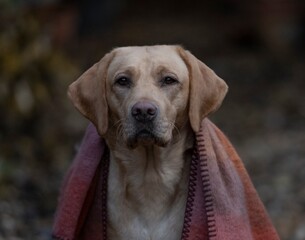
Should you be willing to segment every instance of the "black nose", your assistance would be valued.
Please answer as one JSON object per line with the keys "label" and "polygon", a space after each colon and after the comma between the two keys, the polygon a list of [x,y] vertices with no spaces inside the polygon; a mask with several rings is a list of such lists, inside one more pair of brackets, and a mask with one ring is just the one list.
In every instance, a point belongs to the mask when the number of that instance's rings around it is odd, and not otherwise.
{"label": "black nose", "polygon": [[138,102],[132,107],[131,112],[132,116],[138,121],[140,122],[144,122],[151,121],[156,117],[158,109],[157,108],[153,103],[146,101],[142,101]]}

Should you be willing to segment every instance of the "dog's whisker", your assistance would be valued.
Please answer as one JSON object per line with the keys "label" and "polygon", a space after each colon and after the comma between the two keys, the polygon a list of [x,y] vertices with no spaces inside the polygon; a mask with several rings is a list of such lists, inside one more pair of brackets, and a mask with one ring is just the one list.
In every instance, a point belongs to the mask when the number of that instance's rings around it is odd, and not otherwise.
{"label": "dog's whisker", "polygon": [[123,122],[121,121],[118,125],[116,129],[116,133],[118,137],[122,136],[123,132]]}
{"label": "dog's whisker", "polygon": [[123,124],[120,124],[117,130],[118,130],[117,133],[118,138],[119,137],[123,137]]}
{"label": "dog's whisker", "polygon": [[123,121],[126,119],[122,118],[120,119],[113,124],[110,128],[112,130],[114,128],[116,128],[116,134],[118,134],[123,125]]}
{"label": "dog's whisker", "polygon": [[174,123],[174,131],[175,129],[178,134],[178,135],[180,139],[181,135],[180,131],[176,125]]}
{"label": "dog's whisker", "polygon": [[126,119],[122,118],[120,119],[112,125],[112,128],[118,126],[116,125],[122,124],[122,122]]}
{"label": "dog's whisker", "polygon": [[174,131],[177,132],[178,136],[179,139],[181,136],[180,130],[178,128],[174,122],[169,122],[170,126],[173,127],[173,133]]}

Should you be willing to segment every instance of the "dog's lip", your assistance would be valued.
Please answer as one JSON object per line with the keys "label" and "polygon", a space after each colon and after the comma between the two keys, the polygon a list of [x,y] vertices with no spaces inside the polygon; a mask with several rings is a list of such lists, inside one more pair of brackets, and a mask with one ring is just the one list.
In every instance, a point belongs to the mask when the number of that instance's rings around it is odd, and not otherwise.
{"label": "dog's lip", "polygon": [[137,137],[142,136],[153,136],[153,133],[150,131],[146,129],[141,129],[143,130],[138,131],[137,135],[136,133]]}
{"label": "dog's lip", "polygon": [[136,134],[134,134],[132,138],[129,139],[128,144],[129,147],[134,148],[139,145],[148,146],[148,145],[152,145],[156,143],[157,143],[157,139],[153,132],[146,129],[140,129],[142,130],[138,130]]}
{"label": "dog's lip", "polygon": [[138,125],[136,129],[134,129],[132,134],[129,135],[126,139],[127,146],[132,149],[137,147],[138,146],[147,146],[156,145],[160,147],[165,147],[168,143],[170,141],[168,141],[161,136],[163,135],[158,134],[158,133],[154,127],[154,126],[145,124],[144,126],[140,126]]}
{"label": "dog's lip", "polygon": [[144,145],[150,145],[155,143],[156,139],[154,135],[151,131],[144,129],[140,131],[136,134],[136,136],[137,140]]}

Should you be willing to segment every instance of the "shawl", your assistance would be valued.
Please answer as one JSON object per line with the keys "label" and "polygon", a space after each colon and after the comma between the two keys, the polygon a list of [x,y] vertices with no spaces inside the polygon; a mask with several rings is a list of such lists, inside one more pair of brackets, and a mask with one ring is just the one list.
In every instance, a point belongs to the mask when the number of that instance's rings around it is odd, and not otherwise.
{"label": "shawl", "polygon": [[[253,185],[244,166],[232,145],[223,133],[208,119],[203,119],[200,130],[196,134],[196,142],[191,161],[187,200],[185,212],[183,229],[181,231],[181,240],[252,240],[275,240],[279,238]],[[80,148],[64,180],[60,195],[59,202],[53,226],[53,238],[61,240],[107,240],[107,181],[109,161],[109,153],[104,141],[98,134],[94,126],[89,124]]]}

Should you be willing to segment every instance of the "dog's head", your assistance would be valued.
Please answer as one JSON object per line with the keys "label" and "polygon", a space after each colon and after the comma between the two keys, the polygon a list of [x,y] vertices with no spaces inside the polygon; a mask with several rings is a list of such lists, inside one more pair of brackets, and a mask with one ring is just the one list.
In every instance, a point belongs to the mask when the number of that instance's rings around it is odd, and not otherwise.
{"label": "dog's head", "polygon": [[165,147],[171,140],[175,129],[178,131],[190,123],[191,127],[196,133],[199,129],[202,119],[219,107],[227,91],[227,85],[209,68],[189,52],[178,46],[151,46],[147,47],[128,47],[118,48],[109,53],[87,71],[69,87],[68,95],[77,109],[86,117],[94,123],[102,137],[112,130],[131,147],[135,147],[140,144],[146,145],[155,144]]}

